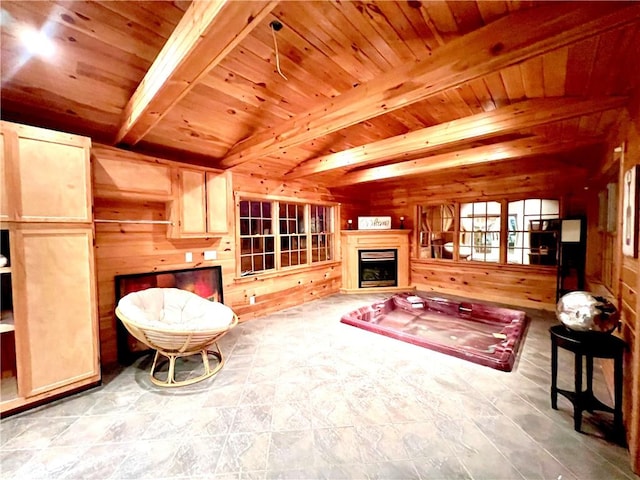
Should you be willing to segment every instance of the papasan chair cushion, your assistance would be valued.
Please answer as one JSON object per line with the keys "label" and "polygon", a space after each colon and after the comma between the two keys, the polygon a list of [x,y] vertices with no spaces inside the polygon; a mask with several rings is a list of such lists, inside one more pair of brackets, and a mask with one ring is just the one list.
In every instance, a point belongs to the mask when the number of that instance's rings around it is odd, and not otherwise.
{"label": "papasan chair cushion", "polygon": [[[156,351],[150,374],[153,383],[163,386],[177,386],[191,384],[214,375],[222,368],[224,361],[216,341],[239,322],[236,314],[228,307],[221,303],[208,300],[188,291],[172,288],[151,288],[135,292],[129,293],[118,302],[116,313],[129,332],[136,338]],[[203,359],[204,373],[200,376],[183,381],[175,381],[175,358],[192,355],[200,353]],[[169,359],[169,369],[166,380],[160,380],[154,375],[159,354]],[[209,365],[208,354],[216,356],[219,364],[212,370]],[[215,346],[216,351],[208,351],[211,346]]]}

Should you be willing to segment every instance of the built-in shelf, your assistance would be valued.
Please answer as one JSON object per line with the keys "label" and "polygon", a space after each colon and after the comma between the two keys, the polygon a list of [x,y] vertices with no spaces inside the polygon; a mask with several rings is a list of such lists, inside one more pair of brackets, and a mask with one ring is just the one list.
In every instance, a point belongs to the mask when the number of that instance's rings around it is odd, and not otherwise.
{"label": "built-in shelf", "polygon": [[9,310],[5,310],[0,312],[0,333],[4,333],[16,330],[15,329],[14,325],[13,312]]}
{"label": "built-in shelf", "polygon": [[11,267],[0,267],[0,274],[6,274],[11,273]]}

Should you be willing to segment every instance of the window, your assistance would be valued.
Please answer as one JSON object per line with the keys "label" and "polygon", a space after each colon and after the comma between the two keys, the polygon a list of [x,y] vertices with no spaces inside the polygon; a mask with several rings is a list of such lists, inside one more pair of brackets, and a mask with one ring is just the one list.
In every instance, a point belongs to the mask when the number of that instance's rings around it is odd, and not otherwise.
{"label": "window", "polygon": [[242,276],[257,272],[275,269],[275,236],[272,229],[272,212],[271,203],[251,200],[244,200],[239,202],[240,236],[240,267]]}
{"label": "window", "polygon": [[499,202],[476,202],[474,203],[463,203],[460,207],[460,258],[488,262],[498,262],[500,258],[501,206]]}
{"label": "window", "polygon": [[305,206],[300,204],[286,203],[279,203],[280,245],[281,250],[280,255],[282,267],[293,266],[307,263],[307,257],[306,238],[304,226],[306,222],[305,219]]}
{"label": "window", "polygon": [[311,261],[312,263],[332,260],[333,254],[334,235],[332,231],[332,208],[327,206],[317,205],[311,205],[311,238],[312,252]]}
{"label": "window", "polygon": [[516,264],[557,265],[557,246],[560,227],[559,214],[559,201],[550,199],[527,199],[508,203],[509,222],[507,262]]}
{"label": "window", "polygon": [[332,260],[334,251],[333,206],[279,201],[241,199],[238,204],[240,259],[240,275],[244,276],[291,267],[302,266]]}
{"label": "window", "polygon": [[494,201],[466,203],[459,204],[455,202],[419,206],[418,211],[418,224],[420,229],[418,254],[421,259],[454,259],[474,261],[502,263],[506,260],[509,264],[557,265],[557,246],[560,227],[559,201],[555,199],[525,199],[511,202],[498,202]]}
{"label": "window", "polygon": [[454,228],[455,208],[455,204],[438,204],[436,205],[428,205],[420,207],[420,246],[421,258],[436,258],[453,259],[454,241],[455,233]]}

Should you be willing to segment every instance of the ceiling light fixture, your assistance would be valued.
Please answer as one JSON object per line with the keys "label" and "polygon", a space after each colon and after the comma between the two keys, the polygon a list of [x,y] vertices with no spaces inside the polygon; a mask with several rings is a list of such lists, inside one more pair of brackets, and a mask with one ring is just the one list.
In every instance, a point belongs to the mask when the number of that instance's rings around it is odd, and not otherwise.
{"label": "ceiling light fixture", "polygon": [[50,37],[43,32],[28,26],[23,26],[19,32],[19,37],[22,43],[27,49],[31,55],[47,58],[52,56],[55,51],[55,46]]}
{"label": "ceiling light fixture", "polygon": [[271,29],[274,42],[276,62],[277,71],[284,79],[288,81],[288,79],[282,72],[280,68],[279,56],[276,36],[275,32],[281,30],[283,26],[279,21],[272,21],[269,25]]}

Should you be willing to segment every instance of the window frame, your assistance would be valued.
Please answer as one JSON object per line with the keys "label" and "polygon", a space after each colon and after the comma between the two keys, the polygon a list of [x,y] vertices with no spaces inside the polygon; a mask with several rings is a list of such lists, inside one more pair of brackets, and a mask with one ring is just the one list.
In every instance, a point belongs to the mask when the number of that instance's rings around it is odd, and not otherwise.
{"label": "window frame", "polygon": [[[236,229],[235,234],[236,256],[236,279],[253,278],[304,269],[324,264],[337,262],[337,240],[336,229],[339,204],[331,202],[317,202],[286,197],[260,195],[241,192],[235,192]],[[243,235],[241,224],[244,218],[241,214],[242,201],[269,203],[271,212],[269,237],[273,237],[274,247],[274,264],[273,268],[258,270],[243,271],[242,264],[243,253],[242,244],[243,240],[266,237],[263,235]],[[288,228],[286,233],[281,232],[281,218],[280,211],[281,205],[302,207],[303,224],[296,223],[296,233],[291,233]],[[323,232],[312,232],[312,207],[321,207],[331,217],[323,223]],[[323,247],[328,259],[314,260],[312,237],[321,236],[328,244]],[[282,254],[291,255],[292,252],[299,252],[300,257],[304,257],[304,261],[299,260],[297,264],[284,265]],[[299,244],[302,243],[300,236],[304,236],[305,245],[303,250],[299,248],[291,249],[291,237],[297,237]],[[288,216],[283,221],[293,220]],[[285,247],[283,242],[287,242],[290,247]]]}
{"label": "window frame", "polygon": [[[562,220],[563,204],[562,196],[537,195],[533,193],[526,196],[520,196],[508,198],[502,197],[490,197],[475,199],[453,200],[448,199],[434,200],[417,203],[415,210],[416,220],[415,225],[419,226],[415,235],[415,259],[421,261],[429,263],[460,263],[477,265],[514,267],[551,269],[556,269],[557,265],[546,265],[508,262],[509,243],[511,230],[510,222],[509,205],[513,202],[531,200],[549,200],[558,202],[558,222]],[[461,206],[464,204],[487,203],[496,202],[500,205],[498,239],[499,237],[499,253],[497,261],[488,261],[469,259],[460,251],[462,227],[462,219]],[[440,205],[454,205],[455,216],[454,216],[453,249],[452,258],[439,258],[423,255],[424,247],[422,237],[424,233],[421,227],[422,214],[426,209],[436,207]]]}

